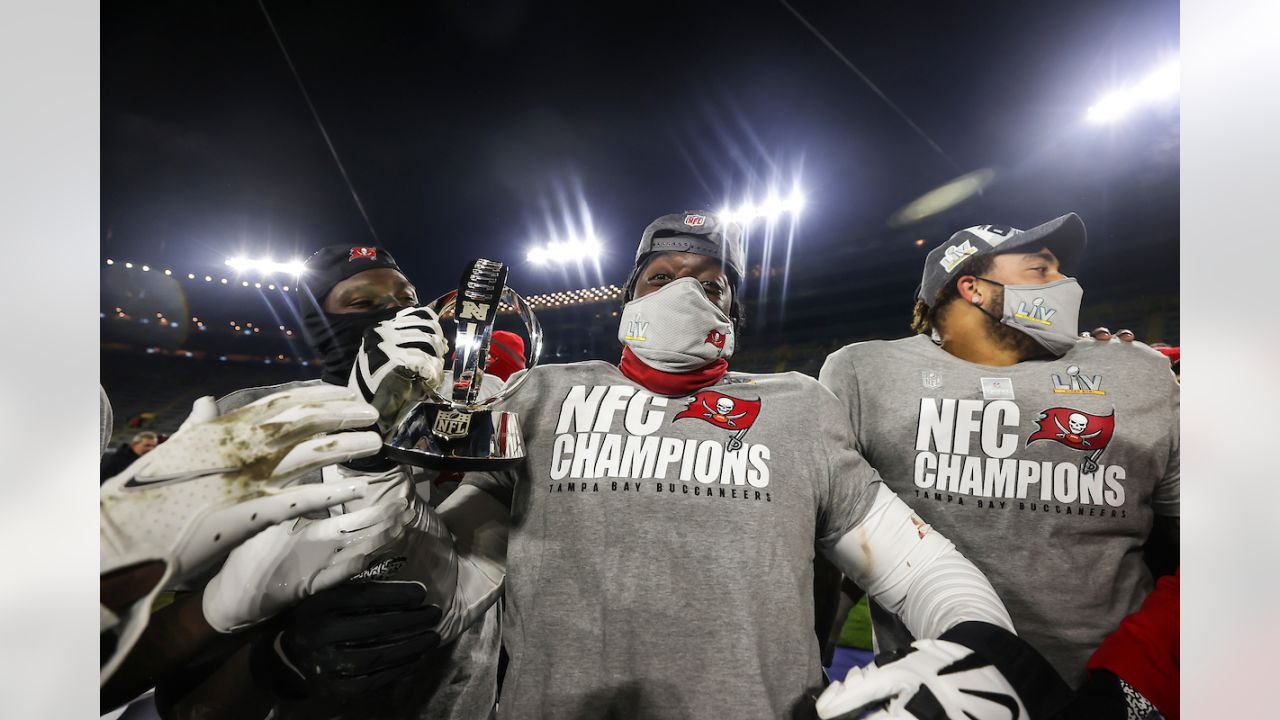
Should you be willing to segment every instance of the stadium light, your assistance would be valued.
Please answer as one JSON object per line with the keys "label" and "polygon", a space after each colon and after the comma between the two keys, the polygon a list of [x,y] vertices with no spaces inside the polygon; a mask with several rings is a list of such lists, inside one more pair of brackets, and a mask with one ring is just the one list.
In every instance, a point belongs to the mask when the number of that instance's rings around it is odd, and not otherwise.
{"label": "stadium light", "polygon": [[225,264],[238,272],[255,271],[264,275],[278,272],[297,276],[302,274],[304,270],[302,261],[298,260],[279,262],[267,258],[253,259],[238,256],[225,259]]}
{"label": "stadium light", "polygon": [[1098,124],[1115,122],[1124,118],[1140,106],[1159,103],[1177,97],[1180,91],[1180,60],[1174,59],[1162,65],[1151,72],[1135,85],[1131,87],[1117,89],[1109,92],[1088,108],[1085,118],[1090,122]]}
{"label": "stadium light", "polygon": [[531,247],[526,255],[527,261],[537,265],[545,265],[549,263],[560,264],[599,259],[601,248],[600,240],[593,236],[562,241],[554,240],[543,245]]}
{"label": "stadium light", "polygon": [[728,204],[717,214],[722,221],[745,224],[761,218],[772,224],[784,215],[798,216],[803,210],[806,204],[806,197],[798,186],[793,188],[790,194],[785,198],[780,197],[777,192],[771,192],[764,201],[758,204],[746,201],[734,209]]}
{"label": "stadium light", "polygon": [[1147,76],[1136,88],[1136,95],[1149,102],[1154,102],[1162,100],[1178,95],[1180,91],[1180,62],[1176,59],[1158,68]]}

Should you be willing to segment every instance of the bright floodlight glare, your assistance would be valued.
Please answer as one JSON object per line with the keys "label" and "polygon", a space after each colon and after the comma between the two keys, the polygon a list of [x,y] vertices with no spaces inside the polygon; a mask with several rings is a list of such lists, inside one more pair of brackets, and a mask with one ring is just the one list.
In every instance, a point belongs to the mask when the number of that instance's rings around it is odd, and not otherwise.
{"label": "bright floodlight glare", "polygon": [[592,234],[582,238],[577,238],[561,241],[551,241],[542,246],[536,246],[527,251],[526,258],[529,262],[539,265],[550,263],[562,264],[598,258],[601,253],[602,245],[599,239]]}
{"label": "bright floodlight glare", "polygon": [[263,274],[268,274],[276,272],[290,274],[296,276],[301,275],[304,271],[304,266],[301,260],[292,260],[285,262],[277,262],[265,257],[257,260],[237,256],[225,260],[225,264],[238,272],[253,271]]}
{"label": "bright floodlight glare", "polygon": [[772,222],[778,218],[782,213],[784,209],[781,199],[776,193],[770,193],[766,201],[756,208],[756,215],[763,218],[768,222]]}
{"label": "bright floodlight glare", "polygon": [[1140,82],[1132,87],[1114,90],[1104,96],[1087,110],[1086,119],[1091,122],[1098,123],[1115,122],[1125,117],[1141,103],[1154,103],[1166,101],[1177,96],[1180,91],[1180,60],[1175,58],[1154,70]]}
{"label": "bright floodlight glare", "polygon": [[1126,116],[1133,108],[1133,99],[1129,93],[1122,90],[1110,92],[1088,109],[1087,118],[1090,122],[1100,123],[1113,122]]}
{"label": "bright floodlight glare", "polygon": [[1178,94],[1180,90],[1180,60],[1173,60],[1160,67],[1147,76],[1138,86],[1135,91],[1138,96],[1147,101],[1157,101],[1172,97]]}
{"label": "bright floodlight glare", "polygon": [[804,210],[806,202],[803,192],[798,187],[793,189],[786,202],[786,211],[793,215],[797,215]]}
{"label": "bright floodlight glare", "polygon": [[[579,241],[577,245],[580,252],[589,259],[594,259],[598,257],[600,253],[600,244],[597,238],[593,236],[587,236]],[[571,259],[579,259],[577,258],[568,258]]]}

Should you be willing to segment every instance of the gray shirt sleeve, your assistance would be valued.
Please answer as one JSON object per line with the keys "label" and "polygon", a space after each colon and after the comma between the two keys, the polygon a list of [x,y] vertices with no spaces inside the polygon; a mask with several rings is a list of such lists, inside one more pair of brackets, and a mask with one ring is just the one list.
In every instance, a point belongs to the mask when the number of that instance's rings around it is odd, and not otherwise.
{"label": "gray shirt sleeve", "polygon": [[829,549],[865,517],[875,494],[875,484],[882,482],[877,473],[855,448],[853,433],[841,402],[827,389],[818,387],[814,419],[820,427],[826,464],[825,484],[820,481],[816,541],[820,548]]}
{"label": "gray shirt sleeve", "polygon": [[819,374],[819,382],[836,396],[844,407],[851,429],[855,449],[862,453],[862,449],[858,441],[858,432],[861,422],[860,391],[856,368],[847,349],[841,349],[826,358]]}

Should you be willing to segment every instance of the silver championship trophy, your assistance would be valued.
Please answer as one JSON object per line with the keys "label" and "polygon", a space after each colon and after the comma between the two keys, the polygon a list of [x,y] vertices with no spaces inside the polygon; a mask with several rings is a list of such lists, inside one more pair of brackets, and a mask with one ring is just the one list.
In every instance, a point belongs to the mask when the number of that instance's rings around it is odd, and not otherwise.
{"label": "silver championship trophy", "polygon": [[455,318],[456,326],[450,398],[444,397],[434,390],[429,391],[429,398],[414,406],[386,441],[384,448],[386,456],[396,461],[437,470],[456,471],[497,470],[508,468],[524,458],[524,449],[518,417],[513,412],[492,410],[493,406],[515,392],[527,377],[527,371],[490,398],[479,398],[494,325],[502,302],[514,309],[525,325],[529,338],[526,361],[528,371],[536,366],[542,347],[542,330],[525,300],[506,285],[508,268],[501,263],[479,258],[466,266],[458,290],[443,295],[429,305],[443,320],[449,313]]}

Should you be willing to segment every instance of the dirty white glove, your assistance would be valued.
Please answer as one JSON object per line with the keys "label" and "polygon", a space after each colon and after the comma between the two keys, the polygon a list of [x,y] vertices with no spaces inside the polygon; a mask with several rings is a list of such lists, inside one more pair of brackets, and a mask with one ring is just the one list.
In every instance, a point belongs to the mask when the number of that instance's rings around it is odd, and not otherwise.
{"label": "dirty white glove", "polygon": [[376,421],[376,411],[348,389],[326,385],[292,389],[276,393],[219,417],[212,397],[197,399],[191,415],[171,438],[100,487],[100,574],[104,575],[151,560],[165,564],[161,580],[124,612],[114,609],[124,620],[112,657],[102,666],[102,681],[114,671],[146,624],[152,599],[163,587],[186,578],[226,553],[247,537],[273,524],[363,496],[365,485],[359,478],[342,485],[316,484],[285,488],[294,479],[323,466],[372,455],[382,447],[377,432],[358,432],[324,435],[339,430],[369,426]]}
{"label": "dirty white glove", "polygon": [[437,388],[442,380],[448,344],[435,312],[425,306],[401,309],[393,318],[381,322],[366,330],[347,385],[360,393],[363,399],[377,408],[379,415],[378,428],[384,435],[394,428],[402,414],[427,395],[427,390]]}
{"label": "dirty white glove", "polygon": [[878,720],[942,720],[970,718],[974,720],[1006,720],[1030,717],[1018,694],[1000,671],[966,646],[943,640],[925,640],[915,641],[905,652],[883,656],[865,668],[851,668],[843,682],[832,682],[817,700],[817,715],[825,720],[851,720],[863,718]]}
{"label": "dirty white glove", "polygon": [[375,503],[362,509],[319,520],[291,520],[267,528],[232,551],[218,573],[205,587],[202,599],[204,616],[212,627],[223,634],[243,629],[269,618],[304,598],[334,586],[365,570],[371,557],[403,536],[406,524],[416,515],[405,500],[393,497]]}

